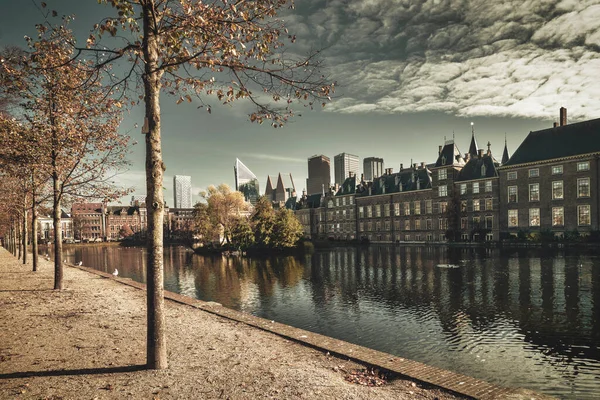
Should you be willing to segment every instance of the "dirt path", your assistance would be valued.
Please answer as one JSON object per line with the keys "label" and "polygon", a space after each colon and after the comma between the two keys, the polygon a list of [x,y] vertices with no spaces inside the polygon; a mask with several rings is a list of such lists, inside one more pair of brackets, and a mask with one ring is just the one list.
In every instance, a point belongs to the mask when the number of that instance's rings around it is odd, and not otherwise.
{"label": "dirt path", "polygon": [[228,320],[189,306],[167,301],[167,312],[169,369],[161,371],[145,371],[145,292],[74,268],[65,267],[65,291],[53,291],[52,263],[40,258],[40,271],[33,273],[30,265],[24,265],[4,249],[0,249],[0,398],[83,399],[131,398],[140,399],[295,398],[318,399],[452,399],[457,397],[437,389],[427,390],[407,380],[393,379],[381,387],[368,387],[347,382],[345,378],[353,371],[363,369],[360,365],[325,354],[241,323]]}

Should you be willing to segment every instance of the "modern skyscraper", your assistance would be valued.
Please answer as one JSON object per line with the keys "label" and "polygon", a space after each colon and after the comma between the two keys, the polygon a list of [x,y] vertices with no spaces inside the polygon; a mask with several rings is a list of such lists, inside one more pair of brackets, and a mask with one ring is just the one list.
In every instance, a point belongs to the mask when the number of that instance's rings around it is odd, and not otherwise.
{"label": "modern skyscraper", "polygon": [[259,197],[259,183],[257,178],[255,174],[238,159],[236,157],[236,163],[234,167],[234,171],[235,185],[236,190],[242,192],[246,201],[254,205]]}
{"label": "modern skyscraper", "polygon": [[192,193],[191,176],[175,175],[173,179],[174,189],[174,208],[192,208]]}
{"label": "modern skyscraper", "polygon": [[334,156],[335,183],[340,185],[349,177],[351,172],[356,176],[358,176],[359,170],[359,157],[348,153],[342,153]]}
{"label": "modern skyscraper", "polygon": [[331,183],[330,159],[324,155],[316,155],[308,158],[308,177],[306,181],[306,190],[308,195],[316,194],[322,192],[323,188],[327,191]]}
{"label": "modern skyscraper", "polygon": [[368,157],[363,160],[363,169],[364,179],[367,181],[372,181],[377,178],[383,175],[384,169],[384,161],[382,158],[372,157]]}

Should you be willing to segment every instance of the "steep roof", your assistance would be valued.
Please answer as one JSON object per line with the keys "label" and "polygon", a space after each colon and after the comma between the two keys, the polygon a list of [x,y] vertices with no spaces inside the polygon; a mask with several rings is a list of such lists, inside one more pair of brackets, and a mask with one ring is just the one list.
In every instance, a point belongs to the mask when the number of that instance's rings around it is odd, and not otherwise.
{"label": "steep roof", "polygon": [[356,192],[356,176],[352,176],[345,179],[345,180],[340,187],[336,194],[336,196],[344,195],[353,194]]}
{"label": "steep roof", "polygon": [[[457,181],[464,181],[478,179],[489,178],[498,176],[497,168],[499,165],[495,159],[491,155],[485,154],[481,158],[477,157],[471,158],[465,165],[458,174]],[[483,165],[486,168],[482,168]]]}
{"label": "steep roof", "polygon": [[371,195],[375,195],[393,193],[417,190],[431,188],[431,172],[426,168],[408,168],[396,173],[381,176],[373,180],[373,182],[368,182],[366,186],[361,182],[356,191],[357,196],[365,196],[369,195],[369,185],[371,188]]}
{"label": "steep roof", "polygon": [[550,128],[529,133],[529,134],[506,163],[502,166],[516,165],[521,164],[561,158],[585,154],[600,152],[600,119],[595,119],[578,123]]}
{"label": "steep roof", "polygon": [[469,148],[469,154],[472,156],[477,156],[478,152],[478,148],[476,140],[474,134],[474,129],[472,132],[472,136]]}
{"label": "steep roof", "polygon": [[455,144],[453,140],[448,140],[445,145],[442,149],[435,164],[435,167],[449,166],[458,165],[464,165],[464,161],[458,148]]}
{"label": "steep roof", "polygon": [[509,161],[510,157],[507,146],[507,142],[505,138],[505,144],[501,161],[502,166],[503,165],[507,163]]}

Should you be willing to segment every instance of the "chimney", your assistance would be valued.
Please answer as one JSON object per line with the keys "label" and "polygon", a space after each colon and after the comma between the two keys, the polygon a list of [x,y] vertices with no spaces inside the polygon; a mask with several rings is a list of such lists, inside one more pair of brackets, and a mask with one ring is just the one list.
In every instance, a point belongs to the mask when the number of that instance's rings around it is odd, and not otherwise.
{"label": "chimney", "polygon": [[479,149],[478,152],[478,157],[481,159],[482,158],[484,153],[484,149]]}
{"label": "chimney", "polygon": [[558,123],[556,122],[554,122],[553,125],[554,128],[558,127]]}
{"label": "chimney", "polygon": [[438,154],[441,155],[443,146],[441,145],[439,145],[439,147]]}
{"label": "chimney", "polygon": [[393,170],[393,168],[386,168],[385,171],[385,175],[391,175]]}
{"label": "chimney", "polygon": [[364,182],[364,173],[361,173],[361,177],[360,181],[363,182]]}
{"label": "chimney", "polygon": [[415,163],[413,165],[413,169],[417,170],[415,169],[417,169],[417,165],[419,164]]}
{"label": "chimney", "polygon": [[400,171],[403,171],[403,163],[400,163]]}
{"label": "chimney", "polygon": [[425,169],[426,165],[426,163],[425,162],[421,162],[421,168],[424,169]]}
{"label": "chimney", "polygon": [[466,152],[464,158],[465,162],[468,162],[470,158],[470,153]]}
{"label": "chimney", "polygon": [[564,126],[567,125],[567,110],[565,107],[561,107],[560,110],[560,126]]}
{"label": "chimney", "polygon": [[350,171],[349,174],[349,178],[355,177],[354,176],[354,172]]}

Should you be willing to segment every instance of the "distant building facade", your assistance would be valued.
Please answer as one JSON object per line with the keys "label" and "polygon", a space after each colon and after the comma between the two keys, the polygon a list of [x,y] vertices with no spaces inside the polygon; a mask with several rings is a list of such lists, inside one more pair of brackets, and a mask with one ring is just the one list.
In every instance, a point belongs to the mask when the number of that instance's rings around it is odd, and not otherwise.
{"label": "distant building facade", "polygon": [[173,179],[173,183],[174,189],[173,188],[174,198],[174,208],[193,208],[192,199],[192,191],[191,176],[175,175]]}
{"label": "distant building facade", "polygon": [[382,158],[372,157],[368,157],[363,160],[363,172],[364,180],[370,181],[383,175],[384,169],[384,161]]}
{"label": "distant building facade", "polygon": [[343,184],[345,180],[353,174],[354,176],[358,176],[359,172],[359,157],[355,155],[347,153],[342,153],[334,156],[334,164],[335,184],[339,185]]}
{"label": "distant building facade", "polygon": [[235,189],[243,194],[246,201],[254,205],[260,195],[259,184],[258,180],[255,174],[238,159],[236,157],[236,162],[234,169]]}
{"label": "distant building facade", "polygon": [[283,207],[289,199],[296,199],[296,191],[292,176],[291,174],[283,174],[279,173],[277,178],[268,175],[267,184],[265,192],[265,196],[277,207]]}
{"label": "distant building facade", "polygon": [[331,173],[330,158],[323,155],[316,155],[308,158],[308,177],[306,183],[306,189],[307,195],[319,194],[324,191],[328,191],[331,184]]}

